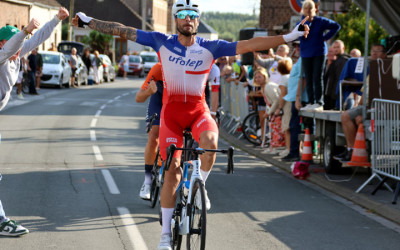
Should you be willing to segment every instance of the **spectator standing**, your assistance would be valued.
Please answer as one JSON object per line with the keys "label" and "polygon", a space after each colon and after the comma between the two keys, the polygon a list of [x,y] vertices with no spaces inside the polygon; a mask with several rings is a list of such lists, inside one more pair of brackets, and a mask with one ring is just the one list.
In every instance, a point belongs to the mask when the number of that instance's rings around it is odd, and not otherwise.
{"label": "spectator standing", "polygon": [[289,47],[285,44],[278,46],[278,47],[276,54],[276,56],[271,48],[268,53],[269,57],[270,58],[264,59],[260,58],[259,54],[257,52],[255,55],[256,62],[261,66],[268,70],[269,76],[269,81],[273,82],[278,83],[281,76],[279,72],[277,70],[278,61],[283,59],[287,59],[291,61],[293,61],[288,57],[289,53]]}
{"label": "spectator standing", "polygon": [[36,48],[37,53],[36,58],[37,69],[35,74],[36,80],[36,90],[40,89],[40,85],[41,81],[43,66],[43,59],[41,55],[38,51],[38,48]]}
{"label": "spectator standing", "polygon": [[324,85],[325,94],[324,99],[324,109],[327,110],[331,109],[331,94],[329,90],[328,90],[330,85],[334,85],[332,84],[334,83],[328,82],[334,80],[329,76],[332,76],[333,68],[333,63],[336,59],[337,58],[335,54],[334,48],[332,47],[333,46],[329,47],[328,52],[326,58],[324,71],[324,75],[323,79]]}
{"label": "spectator standing", "polygon": [[33,49],[27,59],[28,61],[28,70],[29,88],[29,94],[34,95],[38,95],[38,93],[36,90],[36,79],[37,61],[37,48]]}
{"label": "spectator standing", "polygon": [[27,70],[26,60],[23,56],[21,59],[19,72],[18,77],[16,84],[17,88],[17,95],[18,99],[24,99],[22,92],[22,82],[24,79],[25,76],[26,78]]}
{"label": "spectator standing", "polygon": [[277,116],[282,115],[282,125],[281,127],[282,131],[285,135],[285,143],[286,149],[279,154],[282,158],[289,154],[290,150],[290,134],[289,127],[290,129],[291,107],[291,103],[286,101],[284,98],[288,92],[288,82],[290,74],[292,67],[292,61],[283,59],[278,62],[277,71],[282,75],[278,84],[280,90],[279,105],[277,109],[274,114]]}
{"label": "spectator standing", "polygon": [[99,56],[99,52],[97,51],[98,50],[94,51],[94,58],[92,63],[93,69],[94,80],[95,84],[100,84],[101,77],[100,75],[99,68],[100,68],[102,64],[101,60]]}
{"label": "spectator standing", "polygon": [[121,61],[121,66],[122,66],[124,70],[123,75],[124,79],[127,79],[127,75],[129,71],[129,52],[126,53],[126,54],[122,56]]}
{"label": "spectator standing", "polygon": [[309,110],[322,110],[324,105],[323,96],[323,72],[325,59],[325,55],[327,51],[327,46],[325,42],[333,37],[340,29],[340,25],[334,21],[323,17],[316,16],[316,9],[314,1],[310,0],[304,0],[302,7],[303,18],[308,15],[309,18],[306,23],[310,28],[310,32],[307,38],[300,38],[300,52],[303,64],[303,68],[306,78],[306,87],[309,100],[309,104],[302,109]]}
{"label": "spectator standing", "polygon": [[356,48],[355,48],[351,50],[350,55],[352,58],[357,58],[362,56],[360,55],[362,55],[360,50]]}
{"label": "spectator standing", "polygon": [[255,110],[258,112],[260,122],[261,132],[261,142],[265,134],[264,130],[265,124],[266,102],[265,103],[264,93],[264,89],[269,80],[268,74],[264,68],[260,68],[254,72],[254,76],[252,84],[252,89],[249,93],[249,97],[255,102],[256,108]]}
{"label": "spectator standing", "polygon": [[90,69],[92,66],[92,61],[90,57],[90,49],[88,48],[87,47],[84,51],[82,58],[82,60],[85,65],[87,69],[87,73],[89,76]]}
{"label": "spectator standing", "polygon": [[53,43],[52,41],[51,46],[48,50],[48,51],[52,51],[57,52],[58,51],[56,46],[55,45],[54,41]]}
{"label": "spectator standing", "polygon": [[75,82],[75,74],[77,70],[77,65],[78,59],[76,54],[77,52],[76,48],[72,48],[69,63],[71,67],[71,87],[76,87]]}

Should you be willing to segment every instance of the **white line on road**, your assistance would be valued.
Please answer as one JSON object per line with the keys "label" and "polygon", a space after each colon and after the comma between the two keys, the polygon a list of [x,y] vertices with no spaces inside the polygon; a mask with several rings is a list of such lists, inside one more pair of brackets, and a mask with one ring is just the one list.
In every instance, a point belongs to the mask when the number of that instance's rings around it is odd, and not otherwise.
{"label": "white line on road", "polygon": [[105,104],[101,106],[100,109],[101,110],[103,110],[106,106],[106,104]]}
{"label": "white line on road", "polygon": [[93,118],[95,119],[92,119],[90,126],[90,127],[94,128],[92,127],[96,127],[97,119],[98,118]]}
{"label": "white line on road", "polygon": [[103,161],[103,156],[102,158],[101,152],[98,146],[94,145],[93,146],[93,151],[95,155],[96,159],[96,160],[101,161]]}
{"label": "white line on road", "polygon": [[96,135],[95,130],[90,130],[90,135],[91,141],[96,141]]}
{"label": "white line on road", "polygon": [[134,249],[137,250],[148,250],[147,246],[144,241],[142,236],[141,236],[140,232],[137,227],[134,220],[130,215],[130,213],[128,209],[124,207],[118,207],[117,209],[119,213],[122,220],[122,224],[124,225]]}
{"label": "white line on road", "polygon": [[117,100],[121,98],[121,96],[118,96],[113,99],[116,100]]}
{"label": "white line on road", "polygon": [[109,170],[107,169],[102,169],[101,171],[108,187],[110,193],[113,194],[120,194],[120,192]]}
{"label": "white line on road", "polygon": [[102,111],[100,110],[98,110],[95,115],[95,117],[99,117],[101,115]]}

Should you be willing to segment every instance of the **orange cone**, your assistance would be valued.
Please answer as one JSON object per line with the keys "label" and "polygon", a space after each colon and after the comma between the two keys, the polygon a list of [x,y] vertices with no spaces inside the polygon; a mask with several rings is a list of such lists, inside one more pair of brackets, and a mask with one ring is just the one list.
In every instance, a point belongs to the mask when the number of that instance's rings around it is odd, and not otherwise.
{"label": "orange cone", "polygon": [[312,150],[310,136],[310,132],[308,128],[306,128],[305,131],[305,135],[303,147],[301,161],[311,161],[313,160],[312,155]]}
{"label": "orange cone", "polygon": [[365,140],[363,124],[360,124],[357,131],[355,142],[351,159],[351,161],[346,163],[348,164],[346,165],[353,166],[361,166],[370,167],[371,165],[372,164],[368,162],[368,153],[367,153]]}

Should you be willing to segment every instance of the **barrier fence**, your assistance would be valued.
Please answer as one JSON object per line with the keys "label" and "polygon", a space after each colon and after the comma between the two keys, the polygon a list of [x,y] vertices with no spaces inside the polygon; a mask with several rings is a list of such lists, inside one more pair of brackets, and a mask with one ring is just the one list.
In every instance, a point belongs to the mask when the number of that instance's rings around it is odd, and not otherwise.
{"label": "barrier fence", "polygon": [[[374,99],[372,103],[373,110],[371,114],[371,131],[373,135],[372,138],[372,153],[371,157],[372,167],[372,176],[355,192],[359,192],[375,177],[381,180],[381,182],[373,193],[381,186],[383,185],[388,178],[394,179],[400,182],[400,102],[381,99]],[[392,191],[388,185],[384,185],[391,191]],[[398,190],[395,196],[397,200]],[[399,183],[397,189],[400,189]],[[385,177],[382,180],[381,176]]]}

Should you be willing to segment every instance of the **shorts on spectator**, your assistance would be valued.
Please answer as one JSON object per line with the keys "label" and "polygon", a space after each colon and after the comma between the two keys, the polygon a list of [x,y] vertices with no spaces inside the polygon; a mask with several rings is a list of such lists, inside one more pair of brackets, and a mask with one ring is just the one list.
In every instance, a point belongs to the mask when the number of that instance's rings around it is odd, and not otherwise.
{"label": "shorts on spectator", "polygon": [[71,77],[74,77],[77,70],[77,68],[71,68]]}
{"label": "shorts on spectator", "polygon": [[281,126],[282,130],[282,132],[284,132],[290,128],[291,111],[292,103],[293,102],[290,102],[286,101],[284,105],[282,110],[283,110],[282,122]]}
{"label": "shorts on spectator", "polygon": [[355,120],[356,117],[362,115],[362,108],[364,107],[360,106],[357,106],[357,107],[347,110],[347,111],[349,115],[352,120]]}

